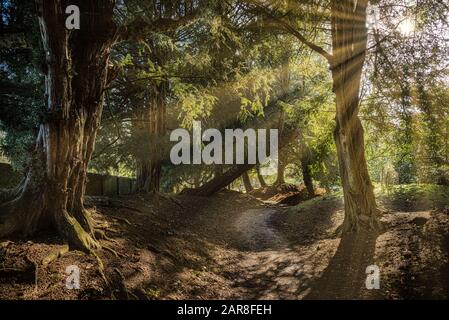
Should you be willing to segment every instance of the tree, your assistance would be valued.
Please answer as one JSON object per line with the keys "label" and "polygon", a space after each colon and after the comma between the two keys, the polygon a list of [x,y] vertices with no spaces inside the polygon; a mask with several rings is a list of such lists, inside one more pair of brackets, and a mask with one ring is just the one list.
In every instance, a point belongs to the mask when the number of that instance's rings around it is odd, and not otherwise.
{"label": "tree", "polygon": [[[284,129],[290,138],[280,140],[284,147],[279,154],[281,171],[283,165],[293,164],[293,167],[300,168],[300,154],[302,148],[316,140],[313,153],[318,156],[311,157],[309,165],[311,175],[318,171],[312,172],[312,165],[318,166],[324,159],[330,151],[328,147],[327,137],[332,138],[332,129],[330,124],[332,120],[330,107],[333,99],[331,88],[331,80],[326,68],[321,61],[302,48],[297,46],[297,41],[290,35],[270,35],[269,41],[265,40],[257,46],[257,59],[253,58],[252,62],[253,66],[260,66],[267,73],[272,74],[275,80],[270,86],[269,96],[270,100],[261,113],[250,114],[249,120],[238,125],[238,127],[252,127],[257,126],[257,119],[263,115],[261,127],[265,128],[269,127],[278,129],[282,138]],[[210,195],[224,187],[238,177],[237,173],[244,169],[242,165],[241,168],[231,168],[228,174],[216,177],[194,192],[203,195]],[[251,110],[259,110],[259,108],[253,108],[253,104],[248,102],[255,101],[254,95],[246,95],[244,100],[245,115],[247,106],[251,105]],[[291,137],[296,135],[302,131],[306,132],[307,142]],[[257,73],[252,72],[247,75],[252,79],[260,79],[263,77]],[[265,180],[259,173],[261,187],[266,186]],[[326,139],[322,144],[321,132],[325,133]],[[250,88],[256,80],[249,84]],[[316,117],[317,114],[325,116]],[[261,165],[256,165],[258,170]],[[229,108],[229,102],[225,105]],[[324,177],[326,173],[322,169]]]}
{"label": "tree", "polygon": [[246,192],[247,193],[251,192],[253,189],[250,178],[248,174],[248,171],[247,171],[243,173],[241,177],[242,177],[242,181],[243,181]]}
{"label": "tree", "polygon": [[[285,176],[284,178],[285,173],[285,169],[287,165],[287,161],[286,157],[284,153],[281,153],[279,156],[278,162],[277,175],[276,180],[274,184],[276,185],[280,185],[285,184]],[[285,117],[285,113],[282,109],[280,110],[279,121],[278,130],[281,135],[284,128]]]}
{"label": "tree", "polygon": [[[240,165],[235,165],[219,176],[215,177],[197,188],[185,190],[185,193],[200,196],[210,196],[221,190],[229,185],[243,174],[257,166],[256,164],[244,164]],[[284,94],[271,100],[265,110],[264,117],[252,119],[245,124],[246,126],[255,128],[260,127],[266,128],[275,127],[278,125],[278,119],[280,110],[276,104],[280,101],[288,101],[297,97],[297,91],[293,91]],[[278,148],[279,152],[291,142],[297,135],[297,131],[290,128],[285,128],[279,136]]]}
{"label": "tree", "polygon": [[[102,114],[104,95],[109,83],[116,75],[116,69],[110,59],[111,48],[118,40],[135,39],[145,34],[173,30],[184,24],[197,14],[196,6],[183,7],[181,17],[157,18],[150,21],[142,20],[140,16],[131,14],[130,9],[135,4],[132,0],[118,6],[128,15],[116,17],[114,11],[116,4],[114,0],[82,1],[40,0],[38,8],[38,15],[45,60],[41,68],[45,75],[45,107],[36,140],[34,151],[29,162],[29,168],[23,181],[16,189],[2,194],[0,199],[4,200],[0,207],[0,237],[19,233],[27,237],[48,226],[57,230],[61,237],[69,243],[70,247],[88,251],[100,247],[95,237],[95,227],[89,213],[84,207],[87,169],[94,149],[95,141]],[[66,9],[70,5],[76,5],[80,10],[80,29],[68,30],[65,25]],[[115,18],[123,24],[118,28],[115,22]]]}
{"label": "tree", "polygon": [[256,165],[256,172],[259,183],[261,188],[263,188],[267,187],[267,185],[263,176],[260,171],[260,166],[258,165]]}
{"label": "tree", "polygon": [[305,142],[304,139],[303,135],[300,135],[300,139],[301,153],[300,158],[301,166],[301,170],[303,178],[304,184],[305,185],[308,192],[310,198],[313,198],[315,195],[315,191],[314,189],[312,176],[310,168],[311,160],[311,152]]}
{"label": "tree", "polygon": [[358,114],[360,103],[359,96],[362,72],[367,46],[366,12],[368,1],[334,1],[332,3],[332,38],[333,56],[331,60],[331,67],[336,97],[336,123],[335,138],[340,167],[340,173],[344,192],[345,212],[345,219],[342,231],[357,230],[360,224],[374,228],[378,226],[377,208],[372,184],[368,172],[365,156],[364,136],[363,129]]}
{"label": "tree", "polygon": [[162,140],[166,133],[166,94],[168,85],[166,81],[161,81],[159,85],[155,85],[150,104],[137,112],[136,119],[133,124],[133,130],[138,132],[139,140],[146,146],[145,150],[136,153],[136,184],[137,192],[143,193],[156,192],[160,190],[162,167],[163,145]]}
{"label": "tree", "polygon": [[[23,183],[9,195],[7,202],[0,206],[0,237],[16,233],[20,233],[25,236],[33,234],[44,226],[50,226],[56,229],[71,247],[86,250],[97,248],[99,244],[95,241],[94,228],[90,217],[84,206],[84,198],[87,169],[94,147],[95,137],[102,113],[104,89],[108,81],[110,49],[115,40],[116,28],[113,18],[114,1],[107,0],[87,2],[81,1],[73,1],[69,3],[65,1],[50,0],[40,2],[38,10],[42,41],[46,55],[45,68],[45,85],[46,111],[44,120],[40,124],[32,162]],[[65,8],[71,4],[79,6],[82,17],[80,30],[70,31],[65,26]]]}
{"label": "tree", "polygon": [[373,29],[373,41],[366,68],[367,80],[370,88],[363,111],[364,122],[369,131],[367,145],[370,170],[377,179],[385,172],[384,168],[394,168],[393,175],[400,184],[415,183],[434,183],[439,180],[444,181],[445,171],[443,146],[445,145],[444,135],[445,125],[445,90],[440,91],[444,76],[444,71],[447,58],[448,42],[439,36],[447,27],[447,3],[423,0],[418,3],[404,1],[392,2],[386,0],[375,3],[371,8],[371,14],[377,16],[382,23],[375,23]]}
{"label": "tree", "polygon": [[[257,1],[248,1],[254,12],[265,20],[257,23],[264,23],[269,26],[291,34],[296,37],[298,41],[325,58],[329,65],[333,81],[333,89],[336,99],[336,127],[334,133],[334,137],[337,148],[341,181],[343,186],[345,209],[345,218],[342,228],[343,232],[357,230],[361,227],[378,228],[378,211],[375,199],[373,186],[369,175],[365,156],[364,133],[362,125],[358,115],[360,104],[359,96],[361,84],[362,71],[366,55],[367,45],[367,10],[368,0],[357,1],[349,0],[331,0],[328,14],[320,2],[313,2],[295,3],[287,1],[287,4],[274,2],[270,6]],[[304,16],[304,11],[312,16],[311,20],[331,27],[332,54],[318,44],[308,40],[301,30],[300,25]],[[306,29],[315,28],[307,25]],[[305,9],[301,6],[310,6]],[[312,14],[311,9],[317,12]]]}
{"label": "tree", "polygon": [[[169,160],[167,147],[169,140],[166,131],[168,121],[174,127],[189,127],[195,119],[205,119],[216,99],[209,92],[208,87],[226,76],[233,67],[228,65],[230,56],[237,61],[235,53],[235,39],[224,38],[221,34],[227,32],[225,22],[210,14],[207,9],[211,2],[201,6],[202,12],[208,19],[196,19],[196,14],[187,14],[202,2],[194,1],[151,1],[130,1],[131,6],[127,8],[128,14],[136,19],[158,23],[172,19],[181,21],[176,28],[160,28],[143,34],[133,22],[128,23],[130,31],[127,41],[116,46],[113,53],[117,58],[122,68],[120,75],[112,84],[110,104],[114,118],[123,119],[128,123],[119,123],[120,137],[111,141],[108,127],[100,137],[101,144],[106,139],[105,153],[95,162],[105,171],[114,169],[115,163],[104,159],[114,159],[119,152],[121,158],[131,154],[132,162],[131,169],[136,175],[136,191],[140,193],[157,192],[164,183],[162,174],[174,169]],[[127,148],[119,148],[126,142]],[[118,148],[107,148],[111,144]]]}

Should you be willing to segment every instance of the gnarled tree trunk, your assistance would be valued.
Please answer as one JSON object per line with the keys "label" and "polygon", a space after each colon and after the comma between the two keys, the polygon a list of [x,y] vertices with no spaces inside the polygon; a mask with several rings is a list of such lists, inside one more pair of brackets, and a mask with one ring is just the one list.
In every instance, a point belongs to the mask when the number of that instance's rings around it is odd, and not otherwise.
{"label": "gnarled tree trunk", "polygon": [[[8,200],[0,206],[0,237],[16,234],[27,236],[31,235],[45,227],[53,228],[74,248],[87,251],[98,247],[91,219],[84,207],[84,198],[88,163],[94,149],[94,143],[102,112],[104,88],[107,84],[109,55],[115,36],[115,25],[112,19],[115,2],[111,0],[85,1],[40,0],[39,5],[39,16],[42,40],[46,56],[47,68],[45,77],[46,91],[47,114],[40,126],[35,149],[26,178]],[[78,5],[81,13],[81,30],[67,30],[65,26],[65,10],[68,5]]]}
{"label": "gnarled tree trunk", "polygon": [[364,132],[358,114],[360,101],[359,96],[362,71],[366,54],[367,37],[366,18],[367,0],[356,1],[350,0],[332,0],[332,33],[333,57],[331,66],[334,89],[336,96],[336,128],[334,133],[337,149],[341,177],[343,186],[345,209],[345,218],[342,228],[342,232],[356,230],[361,226],[374,228],[378,227],[377,208],[372,185],[367,168],[364,144]]}

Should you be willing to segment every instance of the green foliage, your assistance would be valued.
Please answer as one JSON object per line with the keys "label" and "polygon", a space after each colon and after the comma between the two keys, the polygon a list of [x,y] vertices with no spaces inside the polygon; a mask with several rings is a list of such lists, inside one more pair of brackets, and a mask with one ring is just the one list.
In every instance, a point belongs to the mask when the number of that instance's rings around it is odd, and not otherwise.
{"label": "green foliage", "polygon": [[23,37],[26,43],[26,47],[0,47],[0,130],[6,134],[0,140],[0,148],[17,170],[21,169],[26,165],[29,152],[32,149],[37,126],[44,107],[43,78],[36,66],[41,66],[42,54],[40,45],[39,30],[34,1],[30,0],[23,0],[19,1],[9,1],[3,3],[2,22],[2,27]]}
{"label": "green foliage", "polygon": [[449,205],[449,187],[430,184],[409,184],[405,185],[395,185],[381,191],[380,195],[389,199],[393,204],[402,205],[407,204],[415,208],[424,210],[435,209],[435,208],[442,209]]}
{"label": "green foliage", "polygon": [[[389,177],[395,177],[393,183],[447,183],[448,150],[446,146],[448,113],[447,82],[447,75],[444,71],[448,48],[447,41],[440,41],[437,34],[447,28],[446,19],[447,9],[441,2],[423,1],[418,5],[411,3],[397,6],[381,1],[386,4],[379,11],[379,17],[386,26],[376,29],[377,39],[382,39],[389,30],[394,30],[383,42],[375,46],[369,56],[367,69],[368,81],[367,90],[369,94],[362,108],[364,123],[366,130],[366,146],[371,177],[380,182],[385,172],[390,172]],[[400,21],[405,19],[415,29],[408,32],[394,27]],[[389,171],[394,167],[394,172]]]}
{"label": "green foliage", "polygon": [[210,94],[208,90],[204,88],[199,88],[193,85],[186,83],[174,81],[172,88],[174,96],[176,97],[177,105],[179,109],[178,114],[179,112],[178,118],[180,122],[180,126],[186,128],[191,128],[193,124],[193,121],[207,118],[211,113],[211,111],[217,100],[217,98],[211,94]]}
{"label": "green foliage", "polygon": [[241,105],[239,118],[244,122],[254,116],[263,116],[264,112],[263,111],[270,99],[271,88],[274,80],[273,70],[260,70],[256,69],[243,76],[238,76],[234,84],[233,89],[240,98]]}
{"label": "green foliage", "polygon": [[[330,9],[320,1],[271,1],[264,3],[272,12],[270,19],[254,1],[148,1],[126,0],[117,4],[116,20],[126,35],[112,48],[111,62],[118,68],[118,75],[107,89],[103,116],[90,169],[96,172],[134,176],[137,157],[150,157],[153,143],[169,145],[167,138],[169,130],[180,127],[191,128],[193,120],[202,120],[203,127],[228,128],[243,127],[270,114],[270,125],[298,131],[300,137],[283,150],[283,156],[288,165],[287,178],[301,183],[301,158],[307,158],[315,183],[330,189],[339,186],[339,172],[333,133],[335,125],[335,104],[328,63],[304,44],[272,21],[281,17],[308,39],[330,51],[328,23]],[[447,33],[447,7],[440,1],[422,0],[419,6],[401,1],[397,3],[381,0],[372,3],[382,21],[370,35],[360,113],[365,131],[366,151],[370,175],[374,181],[388,184],[427,183],[449,184],[449,94],[446,69],[448,46],[440,37]],[[43,57],[34,0],[8,0],[3,2],[1,28],[16,31],[26,38],[27,47],[2,47],[0,53],[0,131],[0,148],[17,169],[26,164],[45,107],[43,77],[40,73]],[[166,147],[156,149],[163,162],[162,188],[168,191],[197,186],[221,171],[224,167],[197,166],[175,167],[166,160]],[[157,101],[166,107],[166,133],[156,139],[138,129],[148,118],[148,111]],[[403,17],[414,20],[415,30],[408,35],[395,26]],[[275,177],[267,177],[267,181],[274,181]]]}

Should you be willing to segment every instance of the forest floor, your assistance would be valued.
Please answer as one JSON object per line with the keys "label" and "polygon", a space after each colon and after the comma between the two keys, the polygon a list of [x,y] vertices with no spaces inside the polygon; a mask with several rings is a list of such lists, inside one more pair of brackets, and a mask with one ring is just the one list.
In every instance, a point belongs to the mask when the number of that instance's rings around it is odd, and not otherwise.
{"label": "forest floor", "polygon": [[[104,250],[97,252],[104,265],[107,284],[99,273],[98,262],[94,256],[75,251],[57,255],[64,246],[57,238],[50,238],[44,234],[30,242],[14,239],[0,240],[0,299],[277,299],[438,299],[449,298],[449,188],[426,185],[394,186],[387,191],[378,193],[378,202],[384,213],[381,220],[385,228],[379,233],[361,233],[340,237],[335,233],[343,218],[343,206],[340,194],[325,194],[293,206],[281,205],[261,200],[249,195],[226,191],[209,198],[185,196],[135,196],[113,198],[93,197],[88,200],[96,221],[100,223],[111,240],[102,240],[102,244],[115,250],[117,257],[112,251]],[[380,290],[366,290],[366,268],[371,265],[379,266],[380,273]],[[80,269],[80,290],[66,289],[66,268],[74,265]]]}

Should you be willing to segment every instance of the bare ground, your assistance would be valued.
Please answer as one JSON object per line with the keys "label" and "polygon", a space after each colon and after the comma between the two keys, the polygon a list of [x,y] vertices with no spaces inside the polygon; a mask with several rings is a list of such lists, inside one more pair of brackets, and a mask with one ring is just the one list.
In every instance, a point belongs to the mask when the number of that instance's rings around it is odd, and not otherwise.
{"label": "bare ground", "polygon": [[[155,196],[151,197],[91,198],[89,202],[95,217],[111,240],[103,240],[102,244],[115,250],[118,256],[107,250],[98,253],[105,266],[106,283],[99,273],[98,261],[94,257],[78,252],[58,253],[64,246],[56,239],[42,234],[31,242],[14,239],[0,240],[0,299],[250,299],[438,299],[449,298],[448,263],[449,235],[449,215],[445,206],[431,201],[405,200],[391,195],[382,198],[384,230],[378,234],[362,233],[339,237],[334,233],[343,220],[342,202],[338,196],[320,196],[294,207],[279,206],[265,203],[251,196],[232,192],[223,192],[209,199],[183,196],[169,197]],[[66,267],[77,264],[81,272],[81,290],[70,290],[65,287]],[[370,265],[377,265],[380,270],[380,290],[367,290],[365,286],[366,268]]]}

